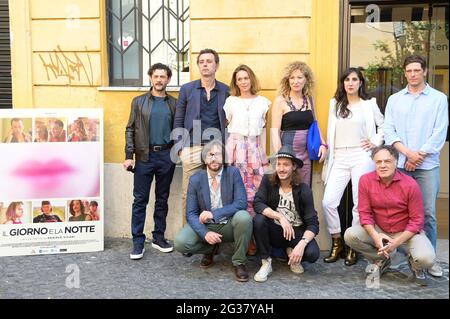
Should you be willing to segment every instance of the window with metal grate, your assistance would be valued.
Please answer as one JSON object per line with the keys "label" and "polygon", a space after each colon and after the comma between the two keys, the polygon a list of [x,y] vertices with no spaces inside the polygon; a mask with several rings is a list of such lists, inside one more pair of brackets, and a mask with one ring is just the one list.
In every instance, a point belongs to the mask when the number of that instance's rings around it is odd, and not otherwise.
{"label": "window with metal grate", "polygon": [[107,12],[109,68],[110,86],[149,86],[147,72],[151,65],[158,62],[166,64],[172,69],[173,75],[169,86],[180,86],[189,81],[189,0],[108,0],[106,8]]}
{"label": "window with metal grate", "polygon": [[9,17],[8,0],[0,0],[0,108],[12,108],[12,89],[11,66],[11,58],[10,35]]}

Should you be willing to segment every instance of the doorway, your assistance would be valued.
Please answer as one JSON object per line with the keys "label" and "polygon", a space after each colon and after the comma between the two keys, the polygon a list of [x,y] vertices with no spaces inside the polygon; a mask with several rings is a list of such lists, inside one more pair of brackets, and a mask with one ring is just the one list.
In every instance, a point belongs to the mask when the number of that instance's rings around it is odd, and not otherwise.
{"label": "doorway", "polygon": [[[449,6],[447,2],[435,1],[362,1],[342,0],[341,5],[341,42],[339,73],[349,66],[360,67],[363,71],[368,83],[368,90],[372,96],[376,97],[378,105],[383,115],[389,96],[404,88],[407,84],[403,74],[402,65],[405,57],[412,54],[418,54],[423,56],[427,59],[428,69],[427,82],[433,87],[449,96]],[[437,207],[438,237],[443,238],[448,238],[449,188],[449,147],[448,138],[449,134],[447,130],[447,141],[441,153],[441,184]],[[340,211],[344,214],[351,214],[352,201],[349,187],[341,202]]]}

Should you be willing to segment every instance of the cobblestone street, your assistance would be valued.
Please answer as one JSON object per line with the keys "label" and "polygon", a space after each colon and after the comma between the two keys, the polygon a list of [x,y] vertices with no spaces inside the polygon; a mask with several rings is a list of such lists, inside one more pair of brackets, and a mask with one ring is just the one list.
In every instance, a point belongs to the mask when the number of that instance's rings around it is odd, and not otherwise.
{"label": "cobblestone street", "polygon": [[[438,258],[444,270],[444,276],[440,278],[428,277],[429,283],[428,287],[420,287],[412,282],[408,265],[403,265],[398,271],[390,270],[377,282],[366,284],[365,272],[366,262],[362,261],[351,267],[345,266],[342,260],[332,264],[325,264],[320,258],[316,264],[305,265],[305,274],[297,275],[291,272],[286,262],[273,260],[273,273],[265,283],[257,283],[252,279],[246,283],[238,283],[234,279],[231,257],[232,246],[228,244],[223,246],[219,255],[215,257],[216,265],[206,270],[199,269],[201,255],[197,255],[187,258],[176,252],[164,254],[151,248],[150,244],[146,243],[146,252],[143,259],[135,261],[129,259],[131,241],[127,239],[110,239],[105,240],[105,248],[104,252],[90,253],[11,257],[1,257],[0,262],[0,298],[14,298],[75,299],[86,298],[90,299],[129,298],[172,299],[211,299],[215,298],[234,299],[277,299],[281,298],[294,299],[367,299],[392,298],[409,299],[413,298],[434,299],[449,298],[448,273],[448,240],[438,240]],[[248,264],[248,268],[251,278],[260,267],[255,258],[251,257]],[[77,279],[79,270],[79,289]],[[327,252],[321,252],[323,257]]]}

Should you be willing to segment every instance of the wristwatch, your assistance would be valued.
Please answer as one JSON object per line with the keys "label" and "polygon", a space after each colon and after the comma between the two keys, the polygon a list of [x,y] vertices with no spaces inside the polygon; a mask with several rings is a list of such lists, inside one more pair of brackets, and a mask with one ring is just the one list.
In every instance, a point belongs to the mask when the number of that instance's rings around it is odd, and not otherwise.
{"label": "wristwatch", "polygon": [[307,238],[303,237],[301,240],[305,241],[306,245],[310,242]]}

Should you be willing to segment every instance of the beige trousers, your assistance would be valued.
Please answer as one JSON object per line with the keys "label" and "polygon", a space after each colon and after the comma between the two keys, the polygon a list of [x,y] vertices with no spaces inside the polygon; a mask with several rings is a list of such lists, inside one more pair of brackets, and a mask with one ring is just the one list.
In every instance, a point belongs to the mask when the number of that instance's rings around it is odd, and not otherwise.
{"label": "beige trousers", "polygon": [[[412,238],[405,242],[401,246],[412,258],[412,266],[416,269],[427,269],[434,264],[435,256],[434,248],[426,236],[423,230],[418,234],[414,235]],[[355,225],[346,230],[344,237],[346,244],[355,250],[362,253],[367,260],[371,263],[374,263],[384,258],[377,254],[378,250],[375,245],[372,239],[365,229],[360,225]],[[400,236],[402,232],[394,233],[387,233],[383,231],[377,226],[375,224],[375,228],[377,232],[385,234],[392,238],[396,238]]]}
{"label": "beige trousers", "polygon": [[189,182],[189,178],[196,172],[200,170],[202,166],[201,157],[202,146],[194,146],[188,147],[183,148],[180,157],[182,164],[183,171],[182,190],[182,203],[183,225],[187,224],[186,223],[186,204],[187,190]]}

